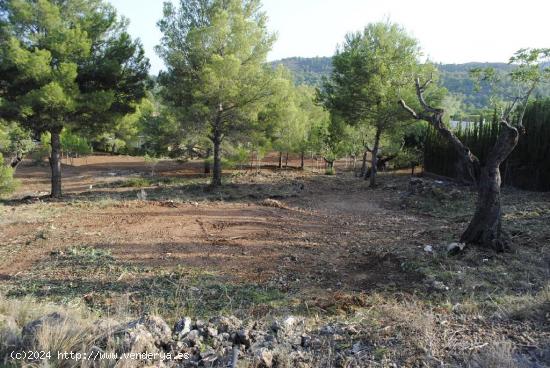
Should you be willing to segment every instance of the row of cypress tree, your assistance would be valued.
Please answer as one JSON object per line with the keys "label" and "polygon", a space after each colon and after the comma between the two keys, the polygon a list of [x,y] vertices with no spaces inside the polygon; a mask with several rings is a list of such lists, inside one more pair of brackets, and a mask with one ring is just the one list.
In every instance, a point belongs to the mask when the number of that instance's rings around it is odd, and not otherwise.
{"label": "row of cypress tree", "polygon": [[[523,122],[525,129],[525,134],[521,134],[517,147],[507,160],[501,166],[501,173],[503,184],[513,186],[522,189],[540,191],[550,191],[550,125],[550,99],[543,99],[531,102],[527,109]],[[457,179],[460,174],[459,159],[452,147],[433,129],[429,129],[427,133],[424,148],[424,170],[428,172]],[[459,124],[455,129],[457,135],[471,150],[479,159],[483,166],[491,148],[497,139],[500,129],[498,116],[495,111],[489,120],[481,116],[476,123]]]}

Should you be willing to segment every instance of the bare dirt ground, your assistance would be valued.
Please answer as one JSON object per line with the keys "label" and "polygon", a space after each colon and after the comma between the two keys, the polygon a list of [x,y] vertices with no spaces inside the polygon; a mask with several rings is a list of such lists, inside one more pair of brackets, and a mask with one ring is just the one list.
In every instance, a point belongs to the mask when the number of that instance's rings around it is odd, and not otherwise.
{"label": "bare dirt ground", "polygon": [[[362,190],[363,183],[359,180],[356,187],[341,192],[339,180],[335,178],[327,182],[311,182],[309,177],[287,172],[288,178],[297,179],[305,189],[296,186],[296,193],[285,193],[287,202],[261,203],[262,199],[279,196],[278,188],[271,194],[272,177],[280,175],[267,172],[267,179],[252,173],[252,182],[257,177],[265,181],[248,185],[245,201],[229,201],[207,201],[182,203],[169,200],[140,201],[135,200],[95,205],[75,202],[83,199],[104,200],[114,193],[120,193],[122,188],[107,188],[100,186],[138,174],[146,174],[150,171],[142,160],[130,157],[109,158],[100,156],[87,158],[88,165],[79,161],[76,166],[65,167],[64,189],[67,196],[65,201],[33,204],[54,213],[43,216],[39,226],[33,220],[24,225],[15,220],[19,212],[28,210],[15,203],[3,220],[2,234],[8,242],[25,242],[18,252],[11,251],[2,261],[1,278],[8,279],[46,258],[50,252],[68,247],[83,246],[107,250],[117,259],[127,263],[167,269],[180,266],[199,268],[211,272],[223,273],[237,279],[260,282],[287,279],[289,283],[309,284],[321,288],[339,288],[359,291],[367,290],[382,281],[409,285],[417,279],[412,274],[405,279],[399,270],[399,278],[391,274],[392,269],[399,266],[397,258],[378,255],[387,241],[378,240],[378,249],[366,251],[360,250],[361,243],[374,241],[377,236],[382,238],[386,228],[377,229],[372,220],[367,232],[366,218],[379,214],[385,221],[384,212],[379,203],[385,199]],[[24,165],[18,173],[23,182],[18,195],[47,192],[49,184],[45,168]],[[158,164],[155,170],[160,177],[199,178],[202,164],[196,162],[183,164],[168,161]],[[413,229],[403,229],[401,223],[388,224],[404,236]],[[39,232],[40,246],[36,247],[32,235]]]}
{"label": "bare dirt ground", "polygon": [[[32,197],[49,190],[47,167],[24,164],[16,173],[23,183],[13,199],[0,203],[0,288],[9,298],[26,296],[66,303],[82,303],[98,311],[115,313],[121,309],[139,313],[153,310],[172,320],[185,314],[210,315],[226,311],[248,315],[296,313],[323,318],[352,319],[366,315],[376,336],[370,336],[382,348],[380,356],[407,356],[402,366],[420,366],[427,351],[436,363],[470,355],[499,341],[512,341],[515,350],[538,364],[550,363],[550,227],[550,196],[546,193],[527,193],[508,189],[504,197],[507,227],[515,241],[511,253],[500,254],[474,249],[453,258],[446,254],[446,245],[457,238],[471,214],[474,196],[468,189],[445,184],[422,195],[407,195],[408,175],[382,174],[377,189],[369,189],[367,183],[346,172],[332,177],[294,170],[228,171],[225,185],[221,190],[210,191],[200,162],[161,161],[155,168],[155,176],[150,175],[151,167],[140,158],[96,156],[64,166],[64,199],[60,201]],[[433,252],[425,251],[426,244],[432,246]]]}

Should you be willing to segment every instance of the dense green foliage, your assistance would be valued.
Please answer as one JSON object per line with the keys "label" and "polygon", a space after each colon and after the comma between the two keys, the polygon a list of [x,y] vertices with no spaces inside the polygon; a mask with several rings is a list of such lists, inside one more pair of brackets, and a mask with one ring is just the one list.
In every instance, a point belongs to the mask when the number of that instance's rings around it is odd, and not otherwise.
{"label": "dense green foliage", "polygon": [[0,123],[0,154],[11,160],[10,165],[16,166],[21,159],[35,147],[35,145],[31,137],[31,132],[23,128],[19,125],[15,123],[5,124]]}
{"label": "dense green foliage", "polygon": [[134,104],[144,96],[149,65],[140,44],[132,40],[125,30],[126,23],[118,19],[114,8],[102,0],[70,1],[38,0],[13,0],[0,2],[0,79],[2,83],[0,90],[0,117],[9,121],[14,121],[38,133],[48,131],[52,133],[52,180],[52,195],[61,196],[61,175],[58,163],[59,135],[65,126],[77,131],[97,133],[99,129],[112,124],[126,114],[134,111]]}
{"label": "dense green foliage", "polygon": [[158,24],[164,36],[158,49],[167,66],[167,71],[160,74],[159,81],[163,88],[161,92],[164,102],[176,112],[186,130],[197,131],[202,135],[208,136],[212,142],[214,155],[213,185],[221,185],[221,145],[224,140],[237,140],[257,128],[258,114],[276,87],[273,74],[265,64],[267,55],[275,39],[267,30],[265,14],[260,10],[261,4],[258,0],[202,1],[182,1],[178,9],[171,3],[164,3],[164,17]]}
{"label": "dense green foliage", "polygon": [[412,38],[398,25],[386,22],[369,24],[362,32],[348,34],[344,43],[332,59],[333,67],[330,78],[325,81],[320,92],[320,99],[331,113],[335,123],[342,119],[353,126],[364,125],[371,128],[371,135],[365,142],[372,141],[372,149],[364,148],[372,152],[372,163],[370,171],[371,186],[375,184],[375,176],[377,169],[377,159],[382,137],[400,130],[400,126],[410,119],[396,102],[404,96],[414,94],[413,87],[414,77],[422,71],[419,62],[420,51],[416,41]]}
{"label": "dense green foliage", "polygon": [[[310,141],[314,124],[320,124],[325,120],[322,109],[313,103],[314,94],[312,89],[306,87],[296,88],[288,72],[283,68],[271,69],[266,61],[266,57],[276,38],[267,31],[266,16],[261,10],[261,3],[257,0],[214,0],[198,1],[180,1],[179,8],[168,2],[164,8],[164,17],[159,23],[163,36],[158,52],[165,61],[168,70],[159,75],[161,101],[165,104],[164,114],[173,116],[173,120],[158,122],[163,126],[179,129],[180,134],[174,134],[186,148],[187,152],[200,152],[206,158],[213,155],[212,186],[221,185],[222,158],[227,157],[239,165],[244,164],[246,152],[260,160],[268,149],[302,153],[311,148]],[[148,129],[155,128],[148,124]]]}
{"label": "dense green foliage", "polygon": [[[501,166],[503,183],[525,189],[546,191],[550,190],[550,162],[548,158],[550,154],[550,147],[548,143],[550,139],[550,99],[532,101],[528,106],[523,121],[526,133],[520,137],[517,147],[507,160]],[[500,124],[496,111],[488,121],[482,116],[478,122],[456,126],[455,134],[465,143],[480,160],[483,165],[490,150],[495,143],[500,131]],[[458,157],[454,149],[431,128],[426,136],[424,170],[440,175],[456,178]]]}
{"label": "dense green foliage", "polygon": [[2,154],[0,152],[0,197],[9,194],[15,190],[18,184],[17,180],[13,179],[14,169],[4,164],[4,159]]}
{"label": "dense green foliage", "polygon": [[5,118],[16,120],[36,131],[43,131],[70,125],[81,130],[97,129],[99,124],[107,124],[115,118],[134,110],[133,103],[144,96],[148,65],[140,44],[131,40],[125,30],[126,24],[118,20],[115,9],[101,0],[60,2],[48,0],[33,1],[15,0],[1,3],[0,14],[2,21],[2,62],[0,74],[3,83],[1,112]]}

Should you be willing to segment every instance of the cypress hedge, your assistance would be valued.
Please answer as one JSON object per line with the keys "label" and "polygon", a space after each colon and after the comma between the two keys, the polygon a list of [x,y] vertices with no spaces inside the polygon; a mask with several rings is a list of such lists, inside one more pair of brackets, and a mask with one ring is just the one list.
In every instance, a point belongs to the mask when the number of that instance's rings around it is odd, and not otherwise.
{"label": "cypress hedge", "polygon": [[[507,160],[501,166],[501,174],[504,185],[509,185],[528,190],[543,191],[550,191],[550,99],[531,101],[526,111],[524,118],[525,134],[521,134],[517,147]],[[499,134],[500,126],[497,115],[495,111],[489,119],[480,116],[477,122],[459,124],[455,129],[456,134],[471,150],[479,159],[483,165]],[[432,128],[427,133],[424,148],[424,168],[427,172],[458,179],[458,156],[451,146]]]}

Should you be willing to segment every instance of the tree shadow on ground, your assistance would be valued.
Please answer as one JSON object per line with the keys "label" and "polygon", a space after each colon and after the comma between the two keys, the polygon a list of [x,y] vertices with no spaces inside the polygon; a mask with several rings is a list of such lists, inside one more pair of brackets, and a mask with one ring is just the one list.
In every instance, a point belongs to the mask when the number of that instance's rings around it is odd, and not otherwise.
{"label": "tree shadow on ground", "polygon": [[131,181],[117,182],[102,186],[112,189],[98,189],[75,193],[69,193],[58,199],[47,196],[29,196],[17,199],[8,199],[0,200],[2,204],[9,206],[25,205],[39,202],[64,203],[78,201],[86,201],[90,202],[139,200],[162,201],[236,201],[252,202],[267,199],[281,199],[299,196],[305,186],[302,181],[292,181],[284,183],[229,183],[215,189],[208,184],[196,182],[173,184],[153,179],[143,183],[146,185],[136,185]]}

